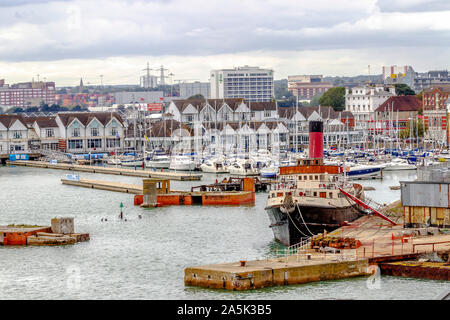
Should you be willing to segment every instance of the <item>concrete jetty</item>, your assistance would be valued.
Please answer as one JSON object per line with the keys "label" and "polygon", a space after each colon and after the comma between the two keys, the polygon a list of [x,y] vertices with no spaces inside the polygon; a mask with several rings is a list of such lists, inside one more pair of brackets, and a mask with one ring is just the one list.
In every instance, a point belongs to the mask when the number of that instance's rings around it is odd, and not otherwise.
{"label": "concrete jetty", "polygon": [[[277,258],[191,267],[185,268],[185,285],[220,289],[237,290],[248,290],[271,286],[295,284],[370,275],[376,270],[371,266],[382,265],[385,273],[400,274],[407,272],[418,265],[404,266],[404,261],[419,259],[422,255],[437,252],[443,252],[448,255],[450,251],[450,233],[442,233],[436,228],[404,228],[403,223],[404,209],[398,201],[384,207],[382,213],[397,221],[397,225],[388,224],[378,216],[374,215],[364,216],[354,222],[327,234],[321,234],[304,243],[277,251]],[[431,274],[439,268],[440,279],[446,279],[448,275],[447,267],[444,263],[440,265],[423,265],[415,269],[418,274]],[[416,271],[410,271],[411,277]]]}
{"label": "concrete jetty", "polygon": [[7,165],[20,166],[25,166],[30,167],[52,169],[85,172],[107,174],[129,176],[148,178],[157,178],[184,181],[196,181],[201,180],[203,174],[164,171],[164,172],[148,170],[137,170],[111,167],[93,166],[86,165],[66,164],[62,163],[58,164],[52,164],[48,162],[38,161],[29,161],[22,160],[18,161],[6,161]]}
{"label": "concrete jetty", "polygon": [[79,180],[61,179],[61,182],[66,185],[76,186],[81,187],[92,189],[97,189],[110,191],[117,192],[128,193],[137,195],[142,194],[143,190],[142,186],[137,185],[133,184],[129,184],[118,182],[116,182],[97,180],[81,179]]}
{"label": "concrete jetty", "polygon": [[299,261],[298,257],[290,256],[290,257],[274,259],[245,262],[245,266],[243,263],[234,263],[200,266],[202,267],[191,267],[185,269],[185,285],[218,289],[237,290],[237,291],[244,290],[257,289],[274,286],[299,284],[317,281],[334,280],[369,275],[368,270],[369,264],[368,259],[360,259],[349,261],[342,261],[312,257],[311,260],[303,260]]}

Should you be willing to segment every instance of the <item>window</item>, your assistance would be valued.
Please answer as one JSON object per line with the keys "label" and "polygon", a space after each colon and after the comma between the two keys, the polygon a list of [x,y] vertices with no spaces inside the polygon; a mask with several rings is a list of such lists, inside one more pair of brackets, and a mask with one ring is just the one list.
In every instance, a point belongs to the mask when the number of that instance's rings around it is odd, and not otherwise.
{"label": "window", "polygon": [[106,147],[109,148],[116,148],[120,147],[120,139],[106,139]]}
{"label": "window", "polygon": [[72,131],[72,136],[75,137],[80,137],[80,128],[73,128]]}
{"label": "window", "polygon": [[22,132],[20,131],[15,130],[14,132],[13,130],[13,138],[16,139],[21,139],[22,137]]}
{"label": "window", "polygon": [[111,136],[116,136],[118,132],[116,127],[112,127],[111,130]]}
{"label": "window", "polygon": [[266,117],[270,117],[271,115],[271,111],[269,110],[265,110],[264,113],[265,118]]}
{"label": "window", "polygon": [[99,132],[98,128],[91,128],[91,136],[99,136]]}
{"label": "window", "polygon": [[87,142],[87,147],[91,149],[96,148],[101,148],[102,142],[101,144],[102,140],[100,139],[88,139]]}
{"label": "window", "polygon": [[69,149],[82,149],[83,147],[83,141],[81,140],[69,140]]}
{"label": "window", "polygon": [[46,137],[54,137],[54,129],[52,128],[50,129],[46,129]]}

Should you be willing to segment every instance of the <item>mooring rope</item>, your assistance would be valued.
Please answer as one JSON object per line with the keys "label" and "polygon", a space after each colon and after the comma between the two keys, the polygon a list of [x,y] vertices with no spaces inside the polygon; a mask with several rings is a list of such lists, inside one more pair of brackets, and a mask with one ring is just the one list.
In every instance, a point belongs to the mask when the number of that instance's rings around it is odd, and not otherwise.
{"label": "mooring rope", "polygon": [[307,226],[301,213],[301,211],[298,205],[298,203],[296,203],[297,208],[299,212],[301,218],[307,230],[311,235],[311,236],[315,236],[314,235],[309,229]]}

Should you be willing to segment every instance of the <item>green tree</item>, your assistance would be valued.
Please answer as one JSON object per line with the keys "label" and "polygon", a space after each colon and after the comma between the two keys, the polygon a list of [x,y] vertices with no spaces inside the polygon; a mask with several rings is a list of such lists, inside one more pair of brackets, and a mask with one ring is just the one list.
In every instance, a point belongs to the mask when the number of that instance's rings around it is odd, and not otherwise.
{"label": "green tree", "polygon": [[397,95],[413,95],[417,94],[406,84],[402,84],[401,83],[397,84],[394,84],[395,90]]}
{"label": "green tree", "polygon": [[427,132],[428,128],[422,119],[417,119],[412,121],[412,129],[413,131],[411,135],[410,133],[411,125],[411,121],[407,121],[406,128],[400,131],[400,135],[399,133],[400,138],[405,139],[409,138],[410,136],[415,137],[417,131],[417,133],[419,137],[423,137],[425,132]]}
{"label": "green tree", "polygon": [[334,87],[325,92],[320,98],[319,100],[319,104],[323,106],[332,106],[335,111],[340,111],[344,110],[345,106],[345,87]]}

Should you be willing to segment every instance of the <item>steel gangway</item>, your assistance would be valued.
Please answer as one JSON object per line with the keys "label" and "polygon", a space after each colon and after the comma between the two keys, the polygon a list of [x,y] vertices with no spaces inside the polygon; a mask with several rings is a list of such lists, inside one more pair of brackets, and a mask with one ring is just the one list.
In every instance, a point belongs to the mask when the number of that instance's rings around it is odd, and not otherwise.
{"label": "steel gangway", "polygon": [[380,204],[369,198],[365,198],[364,201],[361,200],[352,195],[341,188],[338,189],[348,198],[352,201],[356,203],[362,210],[368,214],[372,213],[389,222],[393,225],[396,225],[396,222],[387,217],[380,212],[381,210],[384,206]]}

